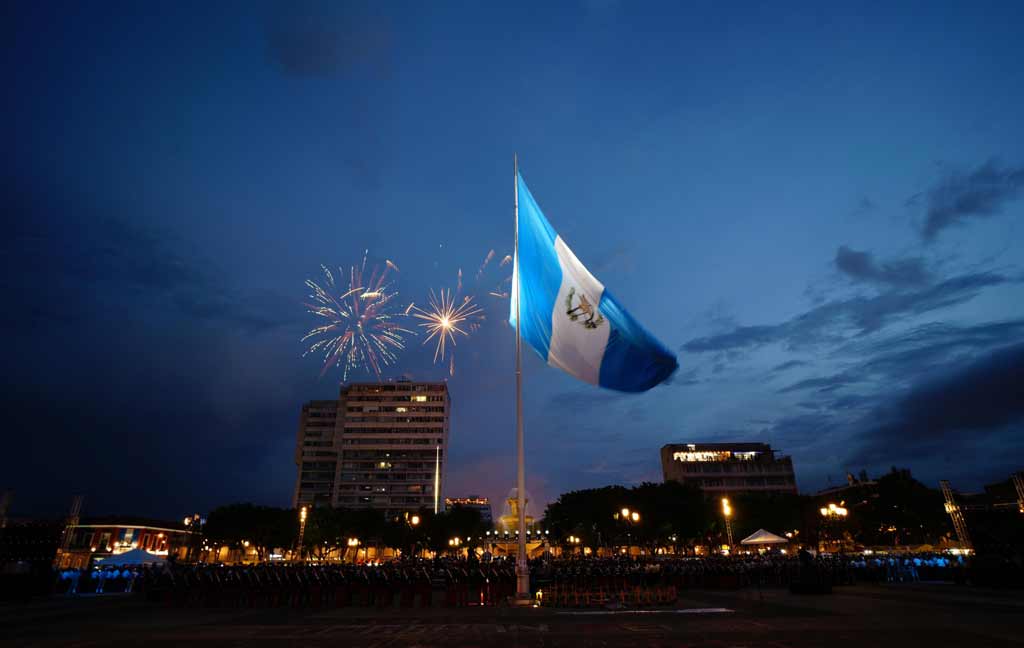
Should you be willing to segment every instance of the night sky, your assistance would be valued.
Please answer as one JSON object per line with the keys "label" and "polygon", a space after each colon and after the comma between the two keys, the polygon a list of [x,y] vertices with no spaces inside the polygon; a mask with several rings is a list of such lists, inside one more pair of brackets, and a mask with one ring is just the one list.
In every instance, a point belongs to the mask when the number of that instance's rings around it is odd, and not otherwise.
{"label": "night sky", "polygon": [[[678,355],[680,368],[670,382],[639,396],[600,391],[526,356],[524,375],[529,490],[538,504],[569,489],[661,479],[657,450],[666,442],[763,441],[792,456],[804,493],[844,480],[845,472],[907,466],[930,486],[942,477],[970,490],[1024,467],[1024,43],[1020,2],[880,4],[758,3],[593,2],[491,3],[6,3],[0,11],[3,87],[3,333],[6,342],[0,487],[15,490],[13,514],[60,514],[76,492],[86,494],[85,511],[176,517],[238,500],[289,506],[295,479],[294,448],[300,406],[309,399],[335,398],[340,377],[302,354],[301,336],[314,322],[301,305],[320,266],[393,260],[401,299],[422,302],[431,288],[453,287],[459,267],[474,290],[502,276],[493,268],[477,286],[474,275],[489,250],[507,255],[512,249],[512,154],[554,228],[634,316]],[[488,322],[456,349],[449,495],[503,496],[514,483],[513,333],[506,322],[508,303],[480,292]],[[440,380],[449,374],[418,339],[386,375]]]}

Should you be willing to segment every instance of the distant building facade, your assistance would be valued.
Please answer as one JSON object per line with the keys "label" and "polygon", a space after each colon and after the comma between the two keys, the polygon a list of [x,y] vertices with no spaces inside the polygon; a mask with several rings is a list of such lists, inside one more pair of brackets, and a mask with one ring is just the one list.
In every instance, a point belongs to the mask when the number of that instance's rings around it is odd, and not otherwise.
{"label": "distant building facade", "polygon": [[378,383],[354,383],[342,386],[338,401],[312,401],[303,405],[299,423],[295,460],[298,470],[293,500],[295,506],[323,506],[379,509],[390,515],[426,508],[438,508],[442,505],[451,406],[447,383],[401,381]]}
{"label": "distant building facade", "polygon": [[493,523],[492,509],[488,498],[475,495],[471,495],[467,497],[457,498],[445,498],[445,509],[447,510],[455,506],[460,506],[478,511],[483,522],[489,525]]}
{"label": "distant building facade", "polygon": [[669,444],[662,447],[661,456],[664,479],[693,484],[709,496],[748,492],[771,493],[796,493],[797,489],[791,457],[777,456],[770,445],[761,443],[688,443],[684,444]]}

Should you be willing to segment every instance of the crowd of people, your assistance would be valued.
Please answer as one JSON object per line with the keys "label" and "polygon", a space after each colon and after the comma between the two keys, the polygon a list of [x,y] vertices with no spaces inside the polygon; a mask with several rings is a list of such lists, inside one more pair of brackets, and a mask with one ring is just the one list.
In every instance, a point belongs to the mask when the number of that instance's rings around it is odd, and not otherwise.
{"label": "crowd of people", "polygon": [[73,595],[83,593],[129,593],[133,591],[134,584],[142,572],[143,568],[138,566],[106,566],[90,570],[85,568],[79,569],[70,568],[58,570],[55,579],[55,592],[62,594]]}
{"label": "crowd of people", "polygon": [[91,573],[84,570],[71,576],[59,575],[58,590],[68,594],[91,592],[133,591],[148,601],[179,606],[216,607],[303,607],[338,606],[412,607],[494,605],[515,593],[514,563],[505,559],[485,562],[450,559],[393,561],[381,564],[264,564],[258,565],[168,564],[120,570],[106,569]]}
{"label": "crowd of people", "polygon": [[[348,606],[399,607],[453,607],[498,605],[516,592],[515,564],[508,558],[481,559],[470,558],[406,559],[379,564],[273,564],[251,565],[181,564],[57,571],[55,578],[55,592],[66,595],[125,592],[135,594],[151,602],[176,606],[215,607],[344,607]],[[749,587],[788,587],[796,591],[818,592],[858,582],[889,583],[929,580],[961,580],[963,559],[939,555],[893,556],[824,556],[771,554],[703,557],[643,557],[547,556],[531,561],[531,589],[543,604],[586,605],[594,601],[645,604],[669,604],[686,589],[735,589]]]}

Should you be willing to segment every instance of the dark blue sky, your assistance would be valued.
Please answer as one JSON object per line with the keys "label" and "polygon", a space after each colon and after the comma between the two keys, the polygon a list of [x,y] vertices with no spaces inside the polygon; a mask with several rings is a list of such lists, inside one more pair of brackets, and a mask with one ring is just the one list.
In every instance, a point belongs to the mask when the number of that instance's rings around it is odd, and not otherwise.
{"label": "dark blue sky", "polygon": [[[402,298],[421,301],[431,287],[451,286],[460,267],[471,277],[489,249],[512,251],[512,152],[551,223],[584,262],[680,360],[674,382],[638,396],[598,391],[527,357],[525,375],[529,489],[540,502],[573,488],[661,479],[657,449],[670,441],[763,440],[794,456],[800,489],[812,491],[852,470],[908,466],[929,484],[942,477],[970,489],[1024,467],[1024,245],[1024,77],[1021,3],[792,4],[784,10],[766,3],[622,3],[608,0],[481,7],[478,3],[71,3],[8,3],[3,10],[3,325],[6,347],[0,487],[16,490],[15,512],[60,512],[75,492],[87,494],[86,510],[175,516],[239,499],[286,505],[293,489],[295,431],[301,402],[335,395],[339,374],[320,379],[316,359],[301,357],[300,336],[313,323],[301,306],[304,279],[363,258],[395,261]],[[449,493],[503,496],[514,480],[513,334],[504,322],[507,303],[485,296],[487,326],[457,348]],[[415,341],[391,374],[442,379],[429,350]]]}

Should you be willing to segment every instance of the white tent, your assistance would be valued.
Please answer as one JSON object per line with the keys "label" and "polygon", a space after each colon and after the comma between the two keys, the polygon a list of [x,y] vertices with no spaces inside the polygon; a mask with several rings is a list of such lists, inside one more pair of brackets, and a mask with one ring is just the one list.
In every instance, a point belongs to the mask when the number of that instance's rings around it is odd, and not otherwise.
{"label": "white tent", "polygon": [[103,565],[124,566],[149,564],[156,565],[163,565],[166,561],[165,557],[157,554],[150,553],[142,549],[137,548],[123,553],[105,557],[99,557],[94,561]]}
{"label": "white tent", "polygon": [[749,536],[741,541],[741,545],[754,545],[759,546],[781,544],[788,544],[789,540],[760,528],[759,530]]}

